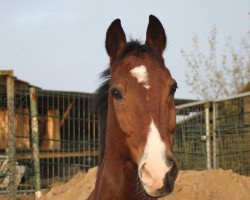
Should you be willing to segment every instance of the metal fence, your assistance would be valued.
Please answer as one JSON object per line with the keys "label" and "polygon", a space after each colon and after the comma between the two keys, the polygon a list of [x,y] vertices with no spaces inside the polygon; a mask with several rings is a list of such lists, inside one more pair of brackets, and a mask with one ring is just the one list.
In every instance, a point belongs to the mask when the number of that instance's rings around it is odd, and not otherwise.
{"label": "metal fence", "polygon": [[216,112],[214,113],[216,121],[215,120],[216,133],[217,137],[214,143],[216,158],[214,166],[215,168],[232,169],[236,172],[246,175],[250,175],[250,92],[240,95],[239,95],[232,98],[216,101],[214,105]]}
{"label": "metal fence", "polygon": [[174,154],[178,161],[179,167],[181,169],[191,169],[200,170],[209,167],[210,163],[206,160],[208,156],[206,153],[206,140],[207,134],[206,127],[207,129],[206,122],[206,113],[205,102],[200,102],[196,103],[193,103],[177,106],[177,124],[175,134],[175,139]]}
{"label": "metal fence", "polygon": [[98,143],[99,131],[98,118],[92,111],[92,106],[93,94],[74,92],[52,91],[39,89],[15,78],[11,71],[2,71],[0,75],[0,192],[8,192],[10,195],[10,199],[15,199],[16,191],[38,191],[37,196],[41,188],[49,187],[52,183],[60,181],[67,181],[79,171],[85,171],[89,168],[98,164]]}
{"label": "metal fence", "polygon": [[209,102],[202,101],[198,102],[181,105],[176,107],[177,111],[177,126],[175,134],[175,153],[181,169],[192,169],[201,170],[207,168],[216,168],[231,169],[234,171],[244,175],[250,175],[250,92],[238,95],[226,99]]}

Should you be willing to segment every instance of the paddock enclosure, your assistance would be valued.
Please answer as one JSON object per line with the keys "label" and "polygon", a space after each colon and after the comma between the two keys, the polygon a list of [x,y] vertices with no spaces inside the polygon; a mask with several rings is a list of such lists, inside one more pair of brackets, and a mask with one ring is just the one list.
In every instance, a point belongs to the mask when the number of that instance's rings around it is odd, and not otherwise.
{"label": "paddock enclosure", "polygon": [[248,92],[220,100],[216,100],[211,102],[203,101],[194,102],[176,106],[177,116],[177,127],[175,133],[175,146],[174,150],[181,169],[188,169],[197,170],[222,168],[223,169],[232,169],[233,171],[243,175],[250,175],[250,96],[250,92]]}
{"label": "paddock enclosure", "polygon": [[[14,182],[20,191],[34,190],[34,179],[38,172],[41,179],[40,184],[42,188],[47,187],[52,183],[58,181],[65,181],[80,171],[85,171],[90,167],[97,165],[98,161],[98,118],[92,111],[91,107],[93,96],[92,94],[72,92],[54,91],[43,90],[32,86],[25,82],[19,80],[14,77],[11,71],[2,71],[0,78],[0,160],[1,164],[0,185],[1,190],[5,190],[10,181],[17,178],[16,174],[21,173],[19,179]],[[19,172],[20,166],[24,172]],[[34,145],[38,147],[38,151],[34,151],[36,147]],[[34,158],[38,155],[38,160]],[[39,166],[34,165],[39,162]]]}
{"label": "paddock enclosure", "polygon": [[[90,168],[98,164],[98,150],[100,129],[97,116],[92,110],[93,94],[77,92],[69,92],[44,90],[14,77],[13,71],[0,71],[0,193],[8,193],[14,196],[19,192],[32,192],[49,187],[56,182],[67,181],[79,172],[86,172]],[[177,125],[175,133],[175,142],[174,153],[180,169],[185,170],[201,170],[213,168],[231,169],[242,175],[250,176],[250,91],[229,98],[210,102],[204,101],[196,101],[176,99]]]}

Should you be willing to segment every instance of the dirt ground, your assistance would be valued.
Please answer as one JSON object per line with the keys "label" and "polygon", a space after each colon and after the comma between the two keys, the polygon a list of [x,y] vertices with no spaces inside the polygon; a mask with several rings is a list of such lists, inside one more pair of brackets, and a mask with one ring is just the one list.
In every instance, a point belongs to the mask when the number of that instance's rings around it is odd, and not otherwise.
{"label": "dirt ground", "polygon": [[[35,200],[35,199],[34,195],[18,195],[17,198],[17,200]],[[8,195],[6,194],[0,194],[0,200],[9,200],[10,199]]]}
{"label": "dirt ground", "polygon": [[[250,177],[241,176],[235,173],[230,170],[223,170],[219,169],[217,170],[193,171],[180,171],[179,175],[177,179],[174,192],[169,196],[159,199],[162,200],[250,200]],[[42,196],[41,200],[83,200],[87,198],[94,186],[97,168],[92,168],[87,174],[79,173],[76,176],[66,183],[58,183],[53,186],[50,191]],[[19,196],[18,198],[21,200],[33,200],[32,196]],[[9,199],[5,196],[0,196],[0,200],[6,200]]]}

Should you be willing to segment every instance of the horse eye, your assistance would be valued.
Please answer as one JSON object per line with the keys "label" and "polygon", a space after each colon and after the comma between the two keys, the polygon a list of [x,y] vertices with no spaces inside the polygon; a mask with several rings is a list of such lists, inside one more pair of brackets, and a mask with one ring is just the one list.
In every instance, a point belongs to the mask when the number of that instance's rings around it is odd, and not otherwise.
{"label": "horse eye", "polygon": [[119,100],[123,99],[122,93],[116,88],[112,88],[111,91],[111,93],[114,99]]}
{"label": "horse eye", "polygon": [[177,87],[178,89],[177,83],[175,83],[171,86],[170,93],[172,95],[174,95],[176,91]]}

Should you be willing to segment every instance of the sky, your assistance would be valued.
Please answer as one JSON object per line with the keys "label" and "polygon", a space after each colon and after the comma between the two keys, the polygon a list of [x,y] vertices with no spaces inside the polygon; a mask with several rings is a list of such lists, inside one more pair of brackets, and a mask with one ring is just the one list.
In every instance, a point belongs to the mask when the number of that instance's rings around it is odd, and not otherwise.
{"label": "sky", "polygon": [[218,30],[218,40],[220,47],[231,37],[236,47],[240,40],[250,29],[250,0],[244,0],[136,0],[119,1],[115,0],[96,1],[92,0],[0,0],[0,70],[8,70],[13,69],[16,77],[44,89],[70,91],[89,92],[93,93],[100,83],[99,74],[108,67],[109,60],[104,46],[106,31],[111,22],[117,18],[121,19],[122,26],[128,38],[136,38],[144,42],[149,15],[152,14],[159,18],[165,29],[168,40],[168,46],[164,53],[165,63],[178,83],[177,98],[196,98],[195,94],[185,82],[185,75],[188,71],[187,64],[180,53],[181,49],[192,50],[192,37],[197,34],[206,50],[206,42],[210,32],[215,25]]}

